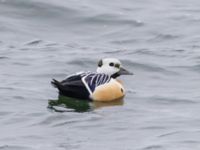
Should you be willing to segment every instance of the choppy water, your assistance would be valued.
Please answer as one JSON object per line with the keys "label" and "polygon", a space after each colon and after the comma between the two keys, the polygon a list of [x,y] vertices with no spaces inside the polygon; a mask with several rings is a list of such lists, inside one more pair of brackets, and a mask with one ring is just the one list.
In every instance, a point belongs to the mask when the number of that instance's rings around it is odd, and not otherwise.
{"label": "choppy water", "polygon": [[[126,0],[122,1],[118,0],[101,1],[95,0],[50,0],[46,1],[38,0],[0,0],[0,97],[0,150],[7,150],[103,150],[183,150],[200,149],[200,0]],[[97,62],[101,57],[118,57],[128,69],[136,74],[132,76],[121,77],[128,92],[124,101],[107,107],[97,104],[93,110],[82,113],[69,111],[61,113],[47,109],[48,101],[58,99],[57,91],[50,84],[51,78],[64,79],[68,74],[83,70],[95,70]]]}

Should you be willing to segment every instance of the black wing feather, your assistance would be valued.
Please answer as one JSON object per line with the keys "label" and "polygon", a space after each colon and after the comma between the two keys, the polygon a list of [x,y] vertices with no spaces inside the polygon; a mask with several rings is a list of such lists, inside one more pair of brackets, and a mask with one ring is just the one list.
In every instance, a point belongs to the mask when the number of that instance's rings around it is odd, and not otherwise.
{"label": "black wing feather", "polygon": [[[58,88],[60,96],[61,95],[82,99],[89,99],[90,94],[94,91],[97,86],[107,83],[111,80],[110,76],[100,73],[92,73],[88,72],[90,73],[83,73],[77,74],[70,76],[64,80],[60,82],[54,79],[51,82],[54,87]],[[83,78],[84,84],[82,81]]]}
{"label": "black wing feather", "polygon": [[53,82],[51,82],[54,87],[58,88],[60,96],[61,95],[82,99],[89,99],[89,93],[85,87],[81,80],[81,76],[79,75],[76,75],[72,76],[60,82],[54,79],[51,81]]}

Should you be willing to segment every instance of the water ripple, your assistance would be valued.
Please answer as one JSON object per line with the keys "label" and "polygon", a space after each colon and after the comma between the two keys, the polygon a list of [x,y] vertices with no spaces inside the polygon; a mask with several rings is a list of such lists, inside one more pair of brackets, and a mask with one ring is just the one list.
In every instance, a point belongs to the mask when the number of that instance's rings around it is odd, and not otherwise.
{"label": "water ripple", "polygon": [[32,148],[24,146],[12,145],[2,145],[4,146],[0,146],[0,150],[34,150]]}
{"label": "water ripple", "polygon": [[42,43],[44,41],[40,40],[35,40],[31,41],[25,44],[26,45],[37,45]]}
{"label": "water ripple", "polygon": [[95,24],[112,25],[116,25],[125,24],[130,25],[136,27],[140,27],[144,25],[144,23],[140,21],[134,20],[132,20],[120,18],[120,16],[105,14],[99,14],[101,15],[97,15],[89,18],[84,19],[84,22],[88,24],[88,23],[92,24],[91,23]]}
{"label": "water ripple", "polygon": [[155,42],[164,41],[165,42],[169,40],[174,40],[179,38],[182,36],[170,34],[159,34],[157,35],[153,38],[148,41]]}
{"label": "water ripple", "polygon": [[165,149],[163,146],[159,145],[150,145],[152,146],[148,146],[141,149],[142,150],[161,150]]}

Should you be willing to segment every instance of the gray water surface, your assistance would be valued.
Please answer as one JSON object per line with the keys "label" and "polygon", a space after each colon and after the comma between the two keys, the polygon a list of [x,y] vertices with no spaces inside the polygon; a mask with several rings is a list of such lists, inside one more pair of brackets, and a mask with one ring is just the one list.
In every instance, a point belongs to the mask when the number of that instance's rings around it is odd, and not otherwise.
{"label": "gray water surface", "polygon": [[[46,1],[38,0],[0,0],[0,97],[0,150],[114,150],[195,150],[200,149],[200,23],[200,0],[126,0],[122,1],[118,0],[99,1],[95,0],[50,0]],[[56,112],[47,108],[49,100],[58,100],[58,91],[49,84],[52,78],[62,80],[69,74],[83,70],[95,71],[97,61],[104,57],[115,57],[120,59],[125,67],[133,72],[135,76],[125,76],[121,77],[126,88],[127,93],[122,103],[108,105],[95,105],[94,109],[82,113],[73,111]]]}

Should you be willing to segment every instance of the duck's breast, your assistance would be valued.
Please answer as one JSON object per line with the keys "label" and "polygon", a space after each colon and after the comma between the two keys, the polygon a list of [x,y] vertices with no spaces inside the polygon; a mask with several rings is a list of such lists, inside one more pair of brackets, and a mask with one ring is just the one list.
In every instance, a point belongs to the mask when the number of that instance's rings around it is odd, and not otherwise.
{"label": "duck's breast", "polygon": [[124,88],[121,83],[114,79],[111,79],[110,82],[103,84],[95,88],[94,92],[92,93],[91,98],[92,99],[95,101],[111,101],[121,98],[125,95],[125,91]]}

